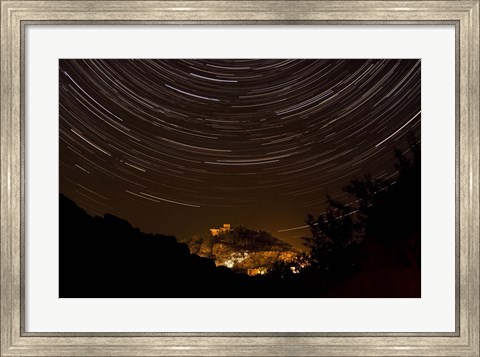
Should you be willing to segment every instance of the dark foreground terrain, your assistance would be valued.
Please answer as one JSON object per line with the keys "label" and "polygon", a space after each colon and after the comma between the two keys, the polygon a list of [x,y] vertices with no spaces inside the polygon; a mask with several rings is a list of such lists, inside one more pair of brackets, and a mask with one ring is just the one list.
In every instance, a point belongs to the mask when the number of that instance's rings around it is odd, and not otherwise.
{"label": "dark foreground terrain", "polygon": [[116,297],[120,298],[147,297],[420,297],[420,269],[416,267],[386,263],[385,259],[390,255],[382,246],[374,243],[362,244],[355,250],[365,255],[364,262],[354,270],[337,274],[325,274],[314,268],[306,268],[299,274],[292,274],[288,267],[280,266],[265,276],[251,276],[235,273],[227,267],[216,267],[213,260],[189,253],[188,245],[178,242],[171,236],[146,234],[133,227],[126,221],[108,214],[103,217],[92,217],[65,196],[60,195],[60,284],[59,289],[61,298],[77,298]]}

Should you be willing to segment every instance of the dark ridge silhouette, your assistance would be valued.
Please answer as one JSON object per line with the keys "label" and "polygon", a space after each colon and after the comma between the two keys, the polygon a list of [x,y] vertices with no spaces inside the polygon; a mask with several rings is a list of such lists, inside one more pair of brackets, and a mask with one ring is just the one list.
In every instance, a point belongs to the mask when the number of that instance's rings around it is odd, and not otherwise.
{"label": "dark ridge silhouette", "polygon": [[213,260],[190,253],[187,244],[177,242],[175,237],[156,234],[146,234],[131,226],[128,222],[113,215],[107,214],[103,217],[92,217],[68,198],[60,193],[60,227],[59,294],[60,298],[122,298],[167,297],[288,297],[303,296],[296,291],[284,288],[283,283],[236,273],[225,267],[216,267]]}
{"label": "dark ridge silhouette", "polygon": [[217,297],[242,295],[242,281],[245,277],[233,274],[228,268],[216,268],[213,261],[190,253],[187,244],[177,243],[175,237],[142,233],[139,229],[133,227],[126,221],[107,213],[103,218],[90,216],[64,195],[60,195],[60,297]]}

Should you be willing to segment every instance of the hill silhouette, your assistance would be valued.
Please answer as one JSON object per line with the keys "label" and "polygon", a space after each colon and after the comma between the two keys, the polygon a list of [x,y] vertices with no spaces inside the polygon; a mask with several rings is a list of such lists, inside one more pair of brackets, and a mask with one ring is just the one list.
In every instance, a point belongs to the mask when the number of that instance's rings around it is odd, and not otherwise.
{"label": "hill silhouette", "polygon": [[131,226],[128,222],[113,215],[107,214],[103,217],[92,217],[61,193],[60,198],[60,288],[60,297],[213,297],[244,296],[246,291],[251,291],[253,287],[248,281],[248,276],[234,273],[226,267],[216,267],[213,260],[190,254],[188,246],[183,243],[178,243],[174,237],[155,234],[146,234]]}

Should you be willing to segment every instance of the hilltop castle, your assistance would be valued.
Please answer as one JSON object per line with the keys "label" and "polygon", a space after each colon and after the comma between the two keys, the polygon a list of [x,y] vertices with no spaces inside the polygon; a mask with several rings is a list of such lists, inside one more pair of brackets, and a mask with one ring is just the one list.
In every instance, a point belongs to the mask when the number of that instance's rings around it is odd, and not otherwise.
{"label": "hilltop castle", "polygon": [[223,224],[223,227],[219,228],[211,228],[210,231],[213,237],[214,236],[218,236],[218,235],[226,233],[231,231],[232,229],[231,224]]}

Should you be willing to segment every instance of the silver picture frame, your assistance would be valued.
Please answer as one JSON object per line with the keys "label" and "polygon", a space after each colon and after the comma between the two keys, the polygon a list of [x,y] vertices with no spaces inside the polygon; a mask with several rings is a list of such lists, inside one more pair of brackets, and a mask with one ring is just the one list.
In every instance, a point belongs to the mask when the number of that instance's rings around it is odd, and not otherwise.
{"label": "silver picture frame", "polygon": [[[82,1],[78,0],[20,1],[1,0],[1,38],[0,201],[1,205],[0,244],[0,348],[0,356],[305,356],[480,356],[479,273],[480,266],[479,153],[480,106],[479,37],[479,0],[374,1],[292,1],[247,0],[233,1],[128,1],[104,0]],[[175,24],[216,25],[281,24],[292,26],[300,24],[360,25],[397,24],[425,25],[444,24],[454,25],[456,30],[456,244],[456,330],[451,333],[407,333],[401,332],[379,333],[353,333],[343,332],[320,333],[304,332],[262,333],[256,332],[234,333],[107,333],[90,332],[76,333],[51,332],[47,333],[26,332],[25,327],[25,267],[24,214],[25,207],[24,186],[25,146],[24,125],[24,87],[25,27],[31,24],[41,25],[70,24]]]}

